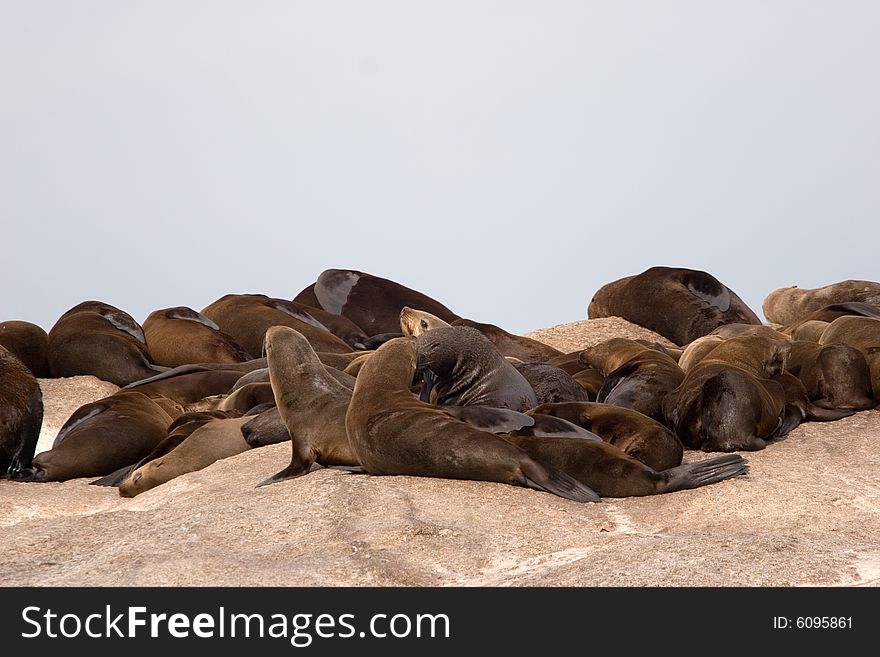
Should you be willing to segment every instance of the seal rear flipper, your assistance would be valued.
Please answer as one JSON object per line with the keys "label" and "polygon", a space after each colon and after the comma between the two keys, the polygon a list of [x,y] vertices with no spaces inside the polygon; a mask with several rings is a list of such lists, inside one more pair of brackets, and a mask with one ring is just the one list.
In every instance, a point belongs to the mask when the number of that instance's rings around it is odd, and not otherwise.
{"label": "seal rear flipper", "polygon": [[121,468],[110,474],[91,482],[90,485],[114,487],[118,487],[123,480],[129,475],[131,471],[135,469],[136,464],[132,464]]}
{"label": "seal rear flipper", "polygon": [[805,414],[799,407],[794,404],[786,404],[779,426],[772,437],[780,438],[786,436],[804,420]]}
{"label": "seal rear flipper", "polygon": [[746,474],[748,470],[747,461],[737,454],[730,454],[719,457],[711,458],[699,462],[689,463],[664,471],[665,485],[661,485],[659,492],[672,492],[695,488],[719,482],[732,477]]}
{"label": "seal rear flipper", "polygon": [[601,498],[596,492],[566,473],[554,467],[529,459],[520,464],[522,478],[519,483],[526,487],[551,493],[576,502],[599,502]]}
{"label": "seal rear flipper", "polygon": [[833,421],[848,417],[856,413],[856,409],[829,409],[823,408],[815,404],[809,403],[806,409],[806,420],[825,422],[823,421]]}
{"label": "seal rear flipper", "polygon": [[529,415],[508,409],[504,409],[486,406],[441,406],[442,410],[457,419],[486,432],[497,434],[508,433],[535,425],[535,419]]}
{"label": "seal rear flipper", "polygon": [[371,336],[361,340],[364,350],[375,350],[387,342],[395,338],[404,337],[404,333],[394,332],[390,332],[388,333],[384,333]]}

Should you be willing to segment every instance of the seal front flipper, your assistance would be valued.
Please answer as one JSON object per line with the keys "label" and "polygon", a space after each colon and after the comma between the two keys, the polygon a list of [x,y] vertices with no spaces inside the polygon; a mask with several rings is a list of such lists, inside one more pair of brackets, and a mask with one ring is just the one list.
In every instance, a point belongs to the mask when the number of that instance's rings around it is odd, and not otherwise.
{"label": "seal front flipper", "polygon": [[561,438],[567,438],[602,441],[601,437],[563,418],[538,413],[530,415],[535,421],[534,425],[514,431],[511,435]]}
{"label": "seal front flipper", "polygon": [[90,485],[113,487],[118,487],[120,484],[138,464],[135,464],[122,467],[110,474],[90,482]]}
{"label": "seal front flipper", "polygon": [[687,273],[682,277],[682,282],[693,295],[714,306],[725,313],[730,307],[731,303],[730,293],[728,289],[715,278],[704,272],[694,270]]}
{"label": "seal front flipper", "polygon": [[601,498],[597,493],[568,474],[554,467],[527,458],[520,465],[522,479],[517,483],[530,488],[552,493],[561,497],[578,502],[599,502]]}
{"label": "seal front flipper", "polygon": [[443,411],[457,419],[489,433],[500,434],[512,432],[535,425],[535,418],[517,411],[486,406],[441,406]]}
{"label": "seal front flipper", "polygon": [[806,409],[806,417],[808,420],[824,422],[825,421],[833,421],[848,417],[856,413],[856,409],[826,409],[810,402]]}

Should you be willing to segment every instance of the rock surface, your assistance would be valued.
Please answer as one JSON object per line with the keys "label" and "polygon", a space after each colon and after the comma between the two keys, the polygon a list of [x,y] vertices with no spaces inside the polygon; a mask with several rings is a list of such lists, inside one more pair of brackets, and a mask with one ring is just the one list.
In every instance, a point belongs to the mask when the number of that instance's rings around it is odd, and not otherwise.
{"label": "rock surface", "polygon": [[[783,440],[747,457],[752,468],[747,476],[694,490],[641,498],[606,499],[596,504],[578,504],[548,494],[501,484],[412,477],[376,477],[323,469],[297,479],[258,489],[254,485],[290,462],[289,443],[254,449],[176,479],[132,499],[121,499],[115,489],[91,486],[83,479],[45,485],[0,481],[0,586],[350,585],[711,586],[880,585],[880,446],[880,409],[832,423],[802,425]],[[578,321],[568,337],[578,348],[594,339]],[[702,453],[686,452],[686,460],[706,458]]]}

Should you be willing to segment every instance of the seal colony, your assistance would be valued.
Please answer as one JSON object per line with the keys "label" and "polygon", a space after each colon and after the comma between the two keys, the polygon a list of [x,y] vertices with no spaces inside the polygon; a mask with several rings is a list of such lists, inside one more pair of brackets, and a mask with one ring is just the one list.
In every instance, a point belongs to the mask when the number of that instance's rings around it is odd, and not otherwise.
{"label": "seal colony", "polygon": [[[765,307],[788,321],[776,330],[764,325],[731,289],[704,271],[654,266],[644,272],[605,284],[589,301],[588,317],[619,317],[661,334],[678,347],[620,336],[568,353],[486,322],[462,317],[428,295],[375,275],[352,270],[328,269],[290,300],[258,294],[227,294],[200,310],[181,305],[154,310],[141,325],[125,311],[100,301],[88,300],[65,312],[48,332],[25,321],[0,322],[0,475],[25,484],[88,477],[129,497],[248,450],[283,441],[291,443],[291,459],[253,485],[277,485],[325,466],[374,476],[403,475],[479,480],[533,488],[577,502],[595,502],[601,498],[660,494],[713,484],[748,473],[746,460],[734,452],[764,449],[804,421],[832,421],[876,406],[880,392],[880,317],[875,282],[843,281],[795,298],[791,287],[769,293]],[[37,378],[89,375],[123,386],[117,393],[74,410],[49,450],[34,455],[43,412]],[[687,450],[728,453],[686,463]]]}

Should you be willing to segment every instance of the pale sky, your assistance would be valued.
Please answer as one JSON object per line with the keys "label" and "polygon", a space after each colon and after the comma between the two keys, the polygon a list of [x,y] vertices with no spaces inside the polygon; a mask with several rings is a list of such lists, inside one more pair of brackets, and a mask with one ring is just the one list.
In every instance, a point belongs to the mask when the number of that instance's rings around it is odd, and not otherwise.
{"label": "pale sky", "polygon": [[605,283],[659,264],[706,269],[734,290],[760,315],[763,296],[781,285],[813,287],[849,278],[880,279],[880,3],[869,1],[463,1],[163,2],[0,0],[0,214],[2,225],[0,320],[25,319],[49,329],[60,314],[83,299],[99,299],[121,307],[141,322],[154,309],[184,304],[198,310],[225,293],[246,291],[291,299],[326,267],[360,269],[424,291],[463,316],[519,332],[584,318],[591,295]]}

